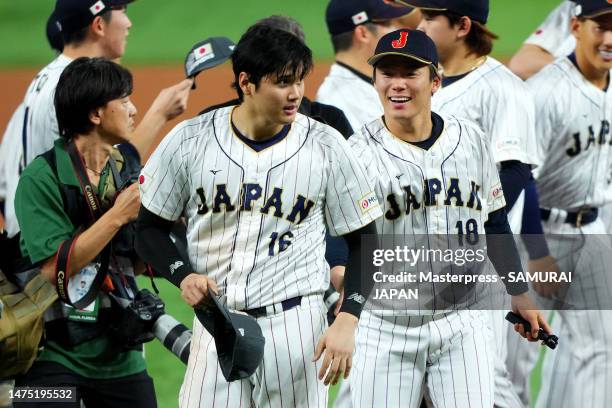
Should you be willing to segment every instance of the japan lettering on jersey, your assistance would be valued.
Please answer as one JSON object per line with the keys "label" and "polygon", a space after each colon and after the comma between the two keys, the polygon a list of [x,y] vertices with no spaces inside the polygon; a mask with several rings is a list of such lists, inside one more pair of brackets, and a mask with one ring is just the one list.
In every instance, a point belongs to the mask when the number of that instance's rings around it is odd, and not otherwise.
{"label": "japan lettering on jersey", "polygon": [[254,151],[234,134],[230,122],[232,107],[215,110],[180,124],[165,138],[149,160],[140,176],[142,204],[150,211],[165,219],[175,220],[183,214],[187,219],[190,262],[197,273],[206,274],[217,282],[231,309],[241,310],[270,305],[290,298],[324,292],[329,286],[329,267],[324,259],[326,223],[332,235],[343,235],[367,225],[380,216],[380,208],[362,167],[342,136],[330,127],[299,114],[285,139],[259,152]]}
{"label": "japan lettering on jersey", "polygon": [[[490,213],[506,206],[497,169],[487,142],[479,128],[473,123],[448,116],[442,116],[445,123],[443,132],[431,148],[425,150],[401,140],[390,133],[380,119],[366,125],[349,139],[356,156],[360,157],[375,188],[383,214],[377,222],[377,232],[383,236],[393,236],[406,243],[414,236],[460,234],[484,235],[484,225]],[[414,308],[407,313],[428,314],[432,312],[425,304],[418,309]],[[381,310],[376,313],[388,314]],[[428,297],[419,295],[423,300]]]}
{"label": "japan lettering on jersey", "polygon": [[328,75],[324,80],[317,92],[316,99],[318,102],[334,106],[342,110],[346,116],[354,130],[361,128],[364,124],[368,123],[377,118],[381,117],[383,113],[383,108],[377,93],[370,80],[363,75],[359,75],[343,66],[337,64],[333,64]]}
{"label": "japan lettering on jersey", "polygon": [[542,24],[532,33],[525,42],[525,44],[537,45],[555,57],[560,57],[569,55],[574,49],[576,44],[575,39],[571,34],[570,27],[571,19],[574,15],[575,3],[569,0],[565,0],[549,14]]}
{"label": "japan lettering on jersey", "polygon": [[540,150],[546,153],[544,163],[536,173],[536,178],[541,206],[546,208],[575,209],[585,206],[597,207],[612,201],[610,190],[611,176],[611,149],[610,122],[612,118],[612,95],[597,88],[585,79],[580,72],[568,58],[560,58],[529,79],[527,83],[535,98],[536,108],[536,128]]}

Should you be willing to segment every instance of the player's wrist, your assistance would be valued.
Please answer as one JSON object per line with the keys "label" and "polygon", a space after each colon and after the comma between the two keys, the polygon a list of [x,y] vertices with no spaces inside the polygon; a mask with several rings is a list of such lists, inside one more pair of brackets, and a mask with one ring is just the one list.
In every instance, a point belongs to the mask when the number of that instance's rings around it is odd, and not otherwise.
{"label": "player's wrist", "polygon": [[346,312],[339,312],[335,320],[341,322],[341,324],[346,325],[350,325],[354,327],[354,328],[357,327],[359,321],[358,317],[350,313]]}

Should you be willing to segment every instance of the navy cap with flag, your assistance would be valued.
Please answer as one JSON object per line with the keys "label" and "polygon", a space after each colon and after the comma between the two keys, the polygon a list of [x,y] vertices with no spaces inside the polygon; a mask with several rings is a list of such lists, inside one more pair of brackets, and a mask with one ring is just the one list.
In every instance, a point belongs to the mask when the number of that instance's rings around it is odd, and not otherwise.
{"label": "navy cap with flag", "polygon": [[229,38],[223,37],[211,37],[196,43],[187,54],[184,65],[186,77],[194,77],[202,71],[216,66],[228,60],[233,52],[235,45]]}
{"label": "navy cap with flag", "polygon": [[347,32],[351,32],[356,26],[370,22],[381,22],[404,16],[412,12],[414,8],[408,7],[396,6],[385,3],[383,0],[331,0],[328,4],[326,10],[326,22],[329,32],[332,36]]}
{"label": "navy cap with flag", "polygon": [[489,12],[489,0],[400,0],[401,3],[410,6],[419,8],[426,11],[428,10],[435,11],[448,11],[461,16],[466,16],[473,20],[483,24],[487,23]]}
{"label": "navy cap with flag", "polygon": [[575,0],[576,5],[575,9],[575,13],[576,17],[589,18],[597,17],[608,13],[612,12],[612,0]]}
{"label": "navy cap with flag", "polygon": [[196,317],[214,339],[220,367],[223,375],[228,382],[249,377],[253,374],[263,359],[265,340],[261,328],[255,319],[249,315],[230,311],[222,304],[214,293],[209,288],[209,298],[211,302],[200,308],[195,309]]}
{"label": "navy cap with flag", "polygon": [[63,35],[73,33],[85,27],[92,22],[95,17],[104,13],[116,7],[123,6],[136,0],[57,0],[54,12],[56,18],[59,24],[59,27]]}
{"label": "navy cap with flag", "polygon": [[433,40],[420,30],[401,29],[387,34],[380,39],[375,50],[375,54],[367,61],[371,65],[375,65],[383,58],[387,56],[402,56],[425,65],[431,65],[437,70],[439,61],[438,58],[437,49]]}

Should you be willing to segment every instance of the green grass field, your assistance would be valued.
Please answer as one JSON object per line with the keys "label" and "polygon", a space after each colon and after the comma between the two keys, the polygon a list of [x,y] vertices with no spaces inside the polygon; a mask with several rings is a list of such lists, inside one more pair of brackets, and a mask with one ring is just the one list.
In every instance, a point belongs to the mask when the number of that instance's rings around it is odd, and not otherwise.
{"label": "green grass field", "polygon": [[[184,376],[185,366],[178,358],[165,349],[159,341],[155,340],[146,345],[146,357],[149,373],[154,379],[159,407],[172,408],[178,406],[178,393]],[[166,312],[172,315],[187,326],[192,328],[193,313],[186,303],[181,300],[179,291],[169,283],[161,279],[154,280],[160,291],[160,295],[166,303]],[[531,375],[532,401],[535,401],[540,384],[541,357],[540,361]],[[330,387],[330,397],[329,406],[331,408],[337,392],[337,387]],[[140,278],[139,284],[141,288],[151,288],[150,280],[146,278]]]}
{"label": "green grass field", "polygon": [[[333,56],[324,20],[326,0],[295,1],[273,0],[238,0],[228,3],[209,0],[138,0],[129,7],[129,15],[134,23],[128,41],[128,48],[124,61],[127,65],[172,64],[181,63],[187,50],[196,42],[210,36],[224,35],[236,40],[247,27],[258,19],[273,14],[282,14],[294,17],[304,26],[308,43],[313,50],[315,58],[330,60]],[[0,1],[0,36],[4,41],[0,53],[0,68],[45,65],[53,55],[45,40],[44,29],[46,21],[54,4],[54,0],[21,0],[17,1]],[[507,57],[513,54],[524,39],[560,0],[491,0],[491,17],[488,26],[501,37],[495,47],[494,54],[499,57]]]}

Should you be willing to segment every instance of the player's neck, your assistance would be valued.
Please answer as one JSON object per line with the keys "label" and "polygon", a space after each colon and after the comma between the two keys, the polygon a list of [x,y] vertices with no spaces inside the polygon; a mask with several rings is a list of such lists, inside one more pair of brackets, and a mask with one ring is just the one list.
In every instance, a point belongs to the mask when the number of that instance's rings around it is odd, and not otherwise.
{"label": "player's neck", "polygon": [[431,112],[428,110],[422,110],[424,111],[413,117],[405,119],[400,119],[389,116],[385,116],[385,123],[390,132],[397,137],[405,141],[414,143],[424,141],[430,138],[431,136],[433,125],[431,117]]}
{"label": "player's neck", "polygon": [[95,131],[85,136],[79,136],[75,138],[75,145],[82,156],[85,163],[86,168],[98,173],[101,172],[109,158],[113,145],[105,141]]}
{"label": "player's neck", "polygon": [[591,64],[588,59],[580,49],[581,48],[576,48],[575,54],[578,67],[580,71],[587,81],[591,83],[596,87],[603,90],[607,87],[608,83],[609,70],[600,70]]}
{"label": "player's neck", "polygon": [[249,139],[256,141],[262,141],[270,138],[277,134],[282,130],[284,125],[277,122],[269,120],[255,110],[250,104],[251,103],[245,101],[232,111],[232,122],[242,135]]}
{"label": "player's neck", "polygon": [[440,63],[442,66],[444,76],[448,77],[462,75],[470,72],[479,67],[486,60],[486,56],[481,56],[470,52],[463,44],[452,51],[447,55],[440,59]]}
{"label": "player's neck", "polygon": [[[108,58],[104,51],[98,43],[89,41],[85,41],[78,45],[66,45],[61,53],[72,60],[82,57],[86,57],[95,58],[97,57]],[[114,62],[118,62],[117,60],[113,60]]]}
{"label": "player's neck", "polygon": [[360,73],[369,77],[372,77],[372,73],[373,71],[372,66],[367,63],[368,57],[357,54],[359,53],[344,52],[340,52],[336,54],[335,60],[349,66]]}

